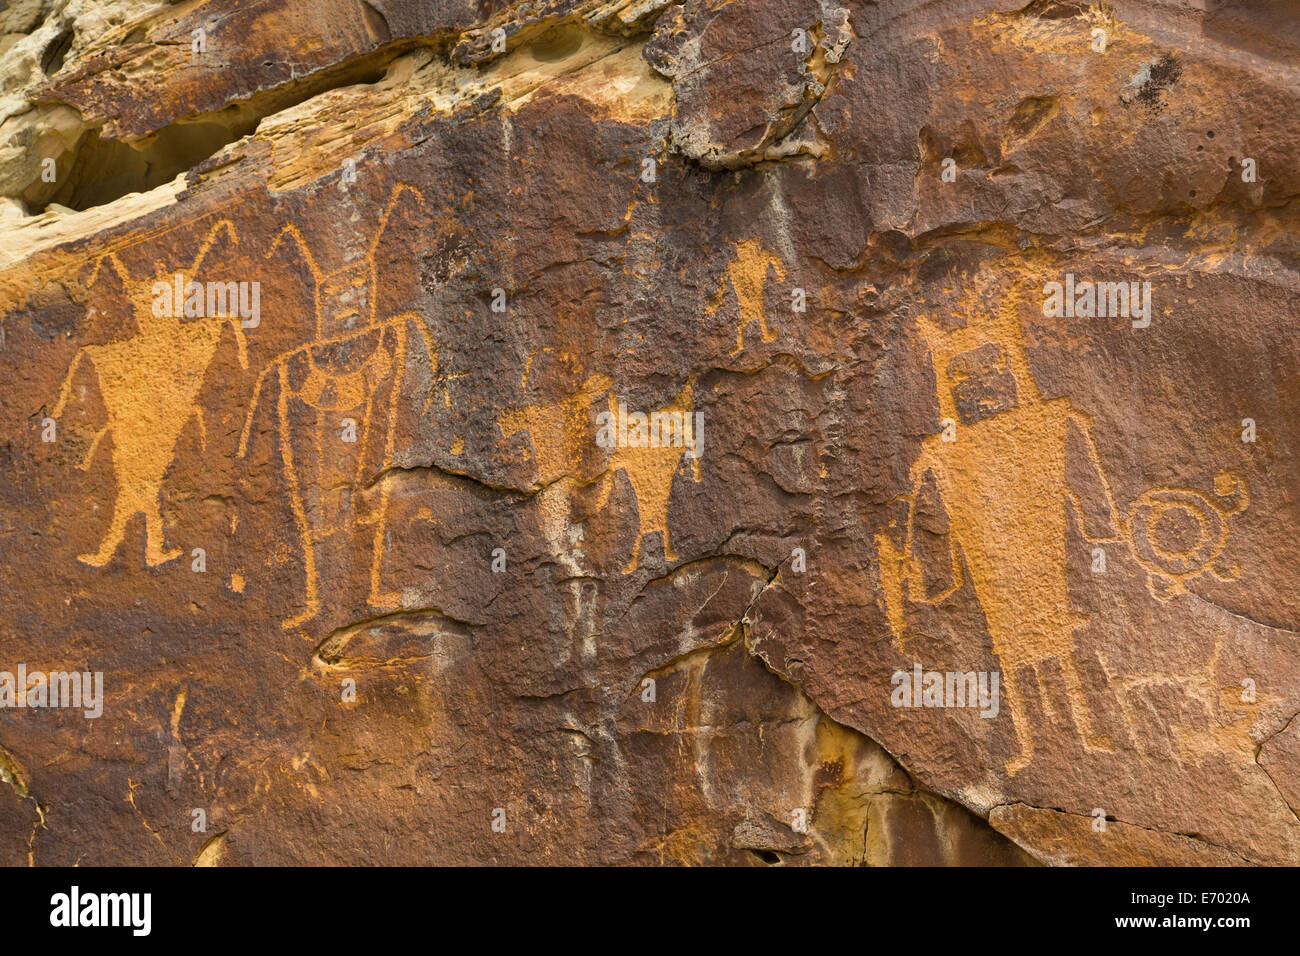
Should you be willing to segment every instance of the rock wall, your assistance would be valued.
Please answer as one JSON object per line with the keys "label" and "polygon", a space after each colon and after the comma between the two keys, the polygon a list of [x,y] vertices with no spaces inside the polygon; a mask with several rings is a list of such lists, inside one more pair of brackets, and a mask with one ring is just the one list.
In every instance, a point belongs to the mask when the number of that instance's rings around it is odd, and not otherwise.
{"label": "rock wall", "polygon": [[1300,348],[1297,344],[1300,22],[1284,1],[622,0],[266,0],[18,0],[0,11],[0,436],[0,594],[0,861],[11,864],[695,863],[776,864],[1272,864],[1300,862],[1300,591]]}

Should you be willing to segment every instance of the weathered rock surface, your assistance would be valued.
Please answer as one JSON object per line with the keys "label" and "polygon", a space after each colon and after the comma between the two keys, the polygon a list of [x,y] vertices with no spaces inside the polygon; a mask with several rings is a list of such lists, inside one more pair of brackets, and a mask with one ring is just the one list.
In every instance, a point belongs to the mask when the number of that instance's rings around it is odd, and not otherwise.
{"label": "weathered rock surface", "polygon": [[[0,861],[10,864],[474,863],[1269,864],[1300,862],[1299,344],[1300,25],[1286,3],[706,0],[190,2],[27,0],[1,10],[0,452]],[[3,673],[103,672],[103,712],[5,705]],[[626,412],[680,414],[696,445],[600,440],[602,425]],[[997,677],[992,701],[900,700],[917,671]],[[210,293],[185,313],[191,279]]]}

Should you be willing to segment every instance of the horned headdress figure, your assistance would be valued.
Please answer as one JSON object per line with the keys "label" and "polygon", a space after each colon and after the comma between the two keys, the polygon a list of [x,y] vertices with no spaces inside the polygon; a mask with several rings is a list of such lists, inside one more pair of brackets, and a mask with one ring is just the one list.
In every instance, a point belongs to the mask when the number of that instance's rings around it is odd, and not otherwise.
{"label": "horned headdress figure", "polygon": [[[401,595],[381,589],[380,576],[387,529],[388,488],[379,480],[378,499],[365,508],[364,494],[393,462],[400,397],[405,383],[411,328],[425,342],[431,376],[437,372],[437,353],[421,315],[413,311],[379,318],[377,300],[378,279],[375,255],[389,221],[404,197],[423,207],[424,195],[412,187],[401,183],[393,189],[363,259],[329,269],[322,267],[298,227],[286,224],[277,237],[267,257],[292,241],[314,281],[315,339],[274,359],[259,375],[239,442],[239,456],[247,456],[258,405],[267,389],[275,389],[275,431],[303,557],[305,608],[282,625],[289,629],[313,619],[319,611],[319,578],[323,562],[344,556],[355,524],[372,524],[368,603],[375,608],[396,609]],[[432,386],[424,410],[432,399]]]}
{"label": "horned headdress figure", "polygon": [[[1085,750],[1110,750],[1111,742],[1097,732],[1076,659],[1073,634],[1087,619],[1072,613],[1066,571],[1067,528],[1071,512],[1085,535],[1093,541],[1116,541],[1120,524],[1109,486],[1092,440],[1090,418],[1072,407],[1069,399],[1043,397],[1030,367],[1017,310],[1024,293],[1014,288],[980,302],[968,320],[922,317],[920,325],[935,373],[943,432],[928,436],[911,470],[911,489],[901,543],[887,533],[877,536],[887,616],[899,647],[908,636],[907,604],[940,604],[951,595],[970,586],[982,609],[1002,673],[1019,751],[1005,766],[1011,776],[1032,762],[1034,738],[1026,702],[1026,681],[1044,691],[1053,668],[1062,674],[1075,727]],[[914,535],[921,513],[947,513],[947,558],[928,562]],[[996,289],[998,277],[986,272],[979,278]]]}
{"label": "horned headdress figure", "polygon": [[[1230,516],[1246,508],[1249,498],[1244,481],[1226,470],[1215,477],[1215,500],[1191,488],[1160,488],[1145,492],[1120,514],[1092,435],[1093,421],[1067,398],[1043,396],[1032,371],[1019,316],[1025,287],[999,277],[997,268],[984,266],[976,280],[977,303],[968,316],[922,317],[920,326],[935,374],[943,433],[927,437],[911,470],[906,519],[900,534],[877,536],[886,614],[899,647],[908,639],[908,605],[937,604],[969,586],[981,606],[1002,672],[1019,750],[1005,765],[1010,776],[1030,765],[1035,748],[1025,687],[1037,684],[1040,696],[1046,696],[1053,671],[1059,670],[1065,686],[1067,705],[1085,752],[1113,750],[1113,743],[1098,731],[1076,657],[1075,632],[1087,619],[1072,612],[1067,576],[1066,536],[1071,523],[1089,544],[1128,548],[1148,573],[1148,589],[1163,601],[1184,593],[1203,572],[1228,581],[1235,572],[1223,555]],[[947,557],[934,562],[914,534],[924,514],[946,514]],[[1165,516],[1177,517],[1200,529],[1188,542],[1162,540],[1158,529]],[[1114,693],[1114,688],[1097,687],[1095,694]]]}
{"label": "horned headdress figure", "polygon": [[144,516],[146,537],[145,561],[153,567],[179,557],[182,551],[166,549],[160,495],[164,476],[172,462],[180,434],[191,416],[199,423],[201,441],[206,448],[206,430],[201,408],[195,402],[206,372],[216,352],[226,323],[231,323],[241,365],[247,369],[247,353],[238,304],[230,298],[235,283],[197,281],[206,258],[222,233],[233,243],[237,241],[236,229],[229,220],[221,220],[210,228],[189,270],[168,271],[158,262],[154,280],[133,280],[114,252],[98,259],[87,284],[93,288],[106,261],[116,272],[125,289],[138,333],[120,341],[82,347],[72,362],[52,414],[57,418],[65,411],[78,373],[87,363],[107,415],[79,467],[88,469],[103,438],[111,437],[116,496],[109,527],[97,551],[78,556],[82,562],[98,568],[111,560],[124,538],[128,522],[138,514]]}

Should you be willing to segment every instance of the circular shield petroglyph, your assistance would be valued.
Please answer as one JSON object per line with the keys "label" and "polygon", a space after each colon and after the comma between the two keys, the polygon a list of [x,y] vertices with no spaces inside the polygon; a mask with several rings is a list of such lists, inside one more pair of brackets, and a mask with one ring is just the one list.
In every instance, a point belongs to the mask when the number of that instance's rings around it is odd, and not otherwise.
{"label": "circular shield petroglyph", "polygon": [[1135,501],[1129,512],[1129,522],[1134,550],[1140,562],[1151,571],[1177,577],[1196,573],[1209,564],[1219,553],[1226,542],[1228,531],[1227,521],[1217,506],[1204,495],[1196,491],[1180,489],[1163,489],[1145,493]]}

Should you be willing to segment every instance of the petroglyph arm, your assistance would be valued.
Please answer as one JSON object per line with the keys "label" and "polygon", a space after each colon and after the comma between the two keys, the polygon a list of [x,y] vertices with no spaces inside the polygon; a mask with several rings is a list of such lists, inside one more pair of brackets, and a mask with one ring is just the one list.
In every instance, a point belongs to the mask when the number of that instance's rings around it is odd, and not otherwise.
{"label": "petroglyph arm", "polygon": [[249,362],[247,346],[247,338],[243,331],[240,317],[237,315],[227,319],[232,329],[235,337],[238,358],[241,368],[245,370],[249,369]]}
{"label": "petroglyph arm", "polygon": [[207,436],[206,421],[201,406],[196,405],[193,410],[193,415],[199,428],[199,433],[200,449],[205,453],[207,449]]}
{"label": "petroglyph arm", "polygon": [[876,539],[879,552],[879,562],[883,597],[890,626],[901,637],[907,631],[904,600],[936,606],[941,604],[965,585],[964,562],[958,552],[958,545],[951,534],[944,535],[952,582],[950,587],[935,595],[926,594],[923,585],[918,596],[913,596],[911,585],[922,577],[919,567],[914,535],[917,501],[920,494],[919,481],[913,491],[899,499],[907,503],[903,547],[897,549],[887,533],[879,533]]}
{"label": "petroglyph arm", "polygon": [[[1081,468],[1073,469],[1073,473],[1065,483],[1066,498],[1087,540],[1095,544],[1126,542],[1123,534],[1124,522],[1118,511],[1096,447],[1091,435],[1091,422],[1082,414],[1072,413],[1069,418],[1067,440],[1079,450],[1084,461]],[[1076,489],[1077,483],[1083,491]]]}
{"label": "petroglyph arm", "polygon": [[599,479],[599,491],[594,508],[596,512],[603,510],[611,494],[619,471],[623,470],[621,466],[614,465],[611,461],[611,466],[604,471]]}
{"label": "petroglyph arm", "polygon": [[90,446],[78,467],[83,471],[88,469],[102,439],[109,432],[110,428],[107,424],[97,433]]}
{"label": "petroglyph arm", "polygon": [[237,453],[241,459],[246,456],[254,416],[259,403],[261,394],[267,375],[281,366],[283,359],[271,363],[260,373],[256,382],[249,408],[242,431]]}
{"label": "petroglyph arm", "polygon": [[71,388],[76,372],[84,360],[89,357],[88,349],[93,347],[82,347],[77,353],[61,386],[58,399],[52,411],[53,417],[58,418],[62,413],[70,396]]}
{"label": "petroglyph arm", "polygon": [[[405,338],[405,324],[414,325],[424,344],[430,365],[430,380],[427,394],[420,415],[427,415],[437,391],[435,384],[438,368],[438,354],[432,338],[421,314],[413,310],[395,315],[388,321],[393,328],[398,330],[403,339]],[[399,391],[405,376],[405,368],[398,368],[398,375],[402,377],[398,384]]]}

